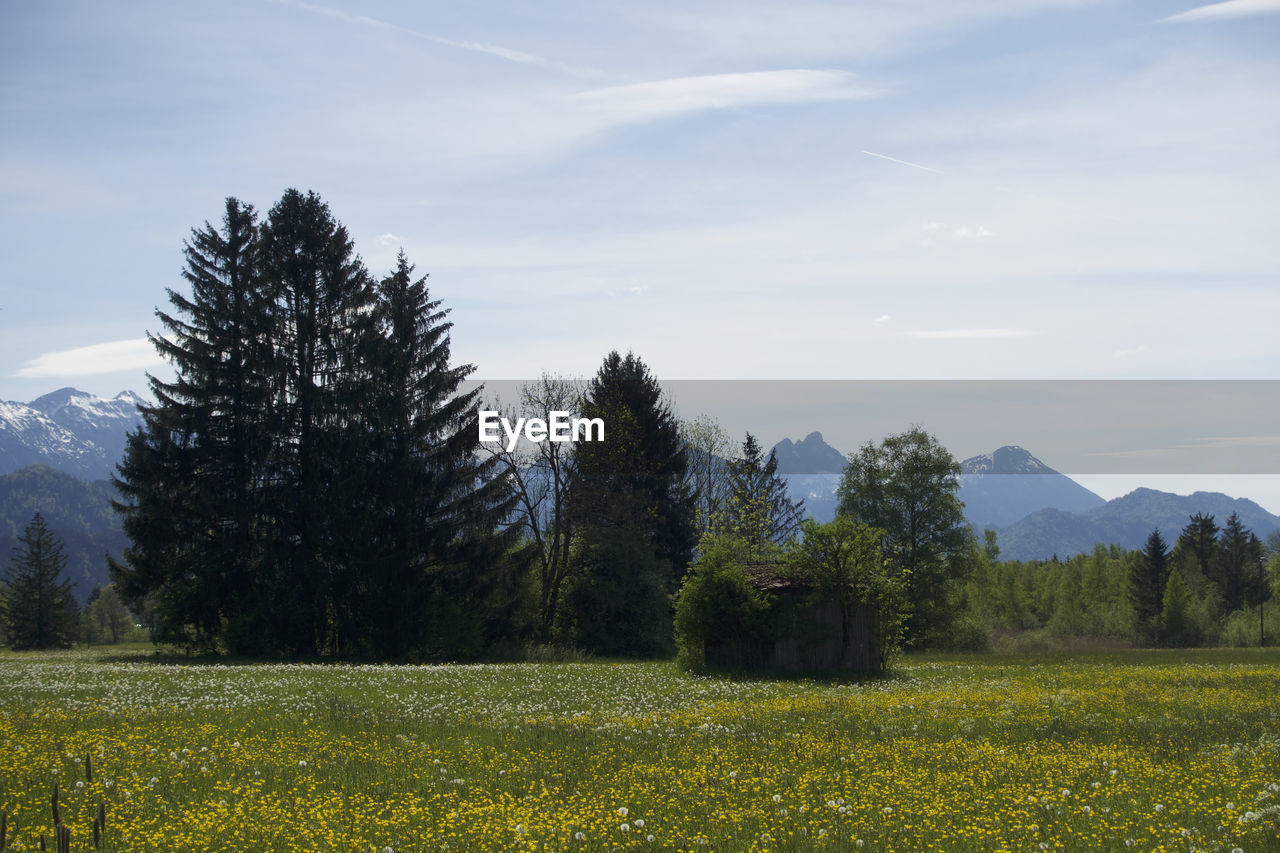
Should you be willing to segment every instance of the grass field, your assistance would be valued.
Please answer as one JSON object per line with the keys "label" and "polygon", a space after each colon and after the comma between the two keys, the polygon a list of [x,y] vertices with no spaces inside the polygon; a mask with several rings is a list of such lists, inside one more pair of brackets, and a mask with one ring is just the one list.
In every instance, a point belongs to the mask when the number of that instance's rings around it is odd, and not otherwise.
{"label": "grass field", "polygon": [[890,679],[867,682],[739,681],[688,677],[665,663],[532,664],[419,667],[268,665],[183,665],[93,652],[0,655],[0,807],[8,813],[8,850],[36,850],[41,832],[53,843],[51,791],[58,784],[62,822],[72,830],[72,850],[91,850],[94,813],[105,802],[104,851],[607,850],[1280,850],[1280,650],[1246,651],[1142,652],[1062,658],[1010,657],[905,658]]}

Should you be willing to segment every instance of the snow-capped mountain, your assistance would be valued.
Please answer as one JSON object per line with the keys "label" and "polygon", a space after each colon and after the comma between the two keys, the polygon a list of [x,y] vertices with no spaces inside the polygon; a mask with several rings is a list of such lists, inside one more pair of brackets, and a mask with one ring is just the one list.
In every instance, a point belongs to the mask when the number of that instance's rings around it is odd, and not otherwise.
{"label": "snow-capped mountain", "polygon": [[0,401],[0,474],[6,474],[32,464],[42,464],[87,480],[100,480],[109,478],[123,455],[127,433],[142,422],[138,407],[143,400],[130,390],[108,400],[73,388],[64,388],[27,403]]}
{"label": "snow-capped mountain", "polygon": [[980,531],[987,527],[1004,527],[1038,510],[1053,509],[1069,513],[1080,513],[1102,506],[1104,499],[1048,466],[1021,447],[1008,444],[991,453],[971,457],[962,461],[959,496],[964,503],[966,517]]}

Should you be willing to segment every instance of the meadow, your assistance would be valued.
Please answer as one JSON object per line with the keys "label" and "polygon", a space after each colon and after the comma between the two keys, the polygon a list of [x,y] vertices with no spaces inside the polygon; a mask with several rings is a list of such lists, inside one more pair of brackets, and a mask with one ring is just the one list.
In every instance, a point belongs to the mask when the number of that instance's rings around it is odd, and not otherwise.
{"label": "meadow", "polygon": [[191,664],[103,651],[0,655],[0,806],[7,814],[7,850],[38,850],[41,833],[53,848],[52,790],[58,785],[60,818],[71,831],[71,850],[93,850],[93,820],[105,806],[100,849],[125,851],[748,850],[1137,850],[1280,851],[1280,649],[1113,653],[1108,655],[904,657],[889,678],[867,681],[741,680],[688,676],[669,663],[610,662],[427,666]]}

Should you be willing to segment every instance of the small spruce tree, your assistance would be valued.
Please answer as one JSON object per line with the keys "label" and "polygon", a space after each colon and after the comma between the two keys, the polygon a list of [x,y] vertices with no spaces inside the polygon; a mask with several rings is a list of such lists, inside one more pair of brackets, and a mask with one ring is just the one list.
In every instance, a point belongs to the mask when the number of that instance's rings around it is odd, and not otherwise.
{"label": "small spruce tree", "polygon": [[78,611],[71,593],[71,580],[61,577],[67,561],[61,541],[50,531],[38,511],[17,541],[20,545],[15,547],[4,584],[5,607],[8,637],[12,648],[16,650],[62,648],[72,646],[78,630]]}

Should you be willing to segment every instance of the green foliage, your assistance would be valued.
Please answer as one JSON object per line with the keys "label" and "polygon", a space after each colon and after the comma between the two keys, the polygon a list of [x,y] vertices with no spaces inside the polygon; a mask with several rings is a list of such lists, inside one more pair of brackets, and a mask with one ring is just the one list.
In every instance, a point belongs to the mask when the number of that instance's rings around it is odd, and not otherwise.
{"label": "green foliage", "polygon": [[570,493],[570,505],[575,525],[630,528],[646,541],[655,559],[667,566],[666,588],[674,594],[691,559],[695,540],[693,495],[688,488],[686,449],[680,438],[678,422],[663,399],[660,386],[643,362],[631,353],[624,357],[612,351],[587,386],[583,407],[583,417],[602,419],[605,425],[605,440],[581,443],[577,450],[577,474]]}
{"label": "green foliage", "polygon": [[67,558],[66,575],[73,583],[73,593],[81,600],[93,589],[109,582],[108,566],[104,555],[110,553],[121,554],[129,543],[112,506],[114,491],[108,481],[87,482],[43,465],[32,465],[0,477],[0,554],[8,554],[34,513],[39,512],[49,527],[63,544]]}
{"label": "green foliage", "polygon": [[672,640],[671,603],[665,584],[671,573],[665,562],[657,559],[644,533],[632,527],[586,525],[580,529],[573,544],[570,559],[571,573],[559,617],[559,634],[565,642],[596,655],[608,657],[660,657],[670,653]]}
{"label": "green foliage", "polygon": [[1155,529],[1150,534],[1143,548],[1135,558],[1130,579],[1129,595],[1139,630],[1152,640],[1158,643],[1161,623],[1160,615],[1170,573],[1170,557],[1167,545],[1159,530]]}
{"label": "green foliage", "polygon": [[963,516],[963,506],[957,496],[960,468],[954,457],[929,434],[917,427],[905,433],[888,437],[878,446],[869,442],[850,458],[838,487],[839,515],[884,531],[885,550],[896,575],[904,580],[911,611],[906,627],[906,643],[915,647],[929,646],[946,635],[961,585],[976,563],[977,554],[972,530]]}
{"label": "green foliage", "polygon": [[1186,647],[1196,645],[1200,639],[1191,611],[1191,603],[1180,571],[1176,570],[1170,572],[1163,595],[1162,611],[1160,616],[1161,630],[1161,638],[1164,644],[1173,647]]}
{"label": "green foliage", "polygon": [[113,585],[108,585],[94,590],[81,612],[81,625],[82,637],[86,644],[107,643],[118,644],[133,632],[135,623],[133,615],[128,611]]}
{"label": "green foliage", "polygon": [[719,645],[731,659],[718,661],[729,666],[751,666],[764,651],[772,637],[772,624],[769,618],[773,603],[771,598],[754,587],[748,578],[745,569],[746,564],[760,558],[750,543],[738,537],[722,534],[708,533],[698,542],[699,559],[687,574],[676,601],[674,624],[678,666],[695,671],[707,668],[707,648]]}
{"label": "green foliage", "polygon": [[521,574],[528,567],[512,540],[519,531],[499,532],[512,509],[507,482],[489,463],[476,462],[478,392],[456,393],[471,366],[451,366],[447,317],[402,253],[394,272],[376,283],[356,254],[348,234],[317,195],[288,189],[259,226],[252,207],[228,198],[221,228],[194,229],[186,248],[188,295],[169,290],[170,310],[157,312],[165,331],[151,340],[176,369],[173,382],[151,379],[157,405],[143,409],[144,426],[130,436],[117,484],[126,531],[133,542],[112,573],[127,604],[146,609],[155,639],[194,647],[284,657],[331,655],[396,659],[475,657],[494,643],[510,642]]}
{"label": "green foliage", "polygon": [[883,556],[885,531],[838,516],[830,522],[822,525],[809,518],[802,524],[800,537],[787,547],[784,570],[789,576],[813,586],[812,598],[818,601],[837,601],[840,607],[844,632],[843,645],[847,647],[852,621],[860,608],[868,608],[873,615],[877,649],[883,667],[884,661],[902,642],[904,629],[911,615],[910,579]]}
{"label": "green foliage", "polygon": [[50,531],[38,511],[20,537],[11,557],[3,586],[4,609],[7,640],[14,650],[46,649],[68,647],[77,639],[78,611],[70,590],[72,582],[62,576],[67,561],[62,544]]}
{"label": "green foliage", "polygon": [[720,512],[711,519],[710,527],[713,531],[741,538],[755,551],[763,551],[768,545],[783,545],[796,535],[804,518],[803,501],[797,502],[791,499],[786,482],[776,473],[777,461],[772,452],[764,460],[762,450],[753,435],[748,432],[742,446],[742,456],[727,463],[728,494]]}

